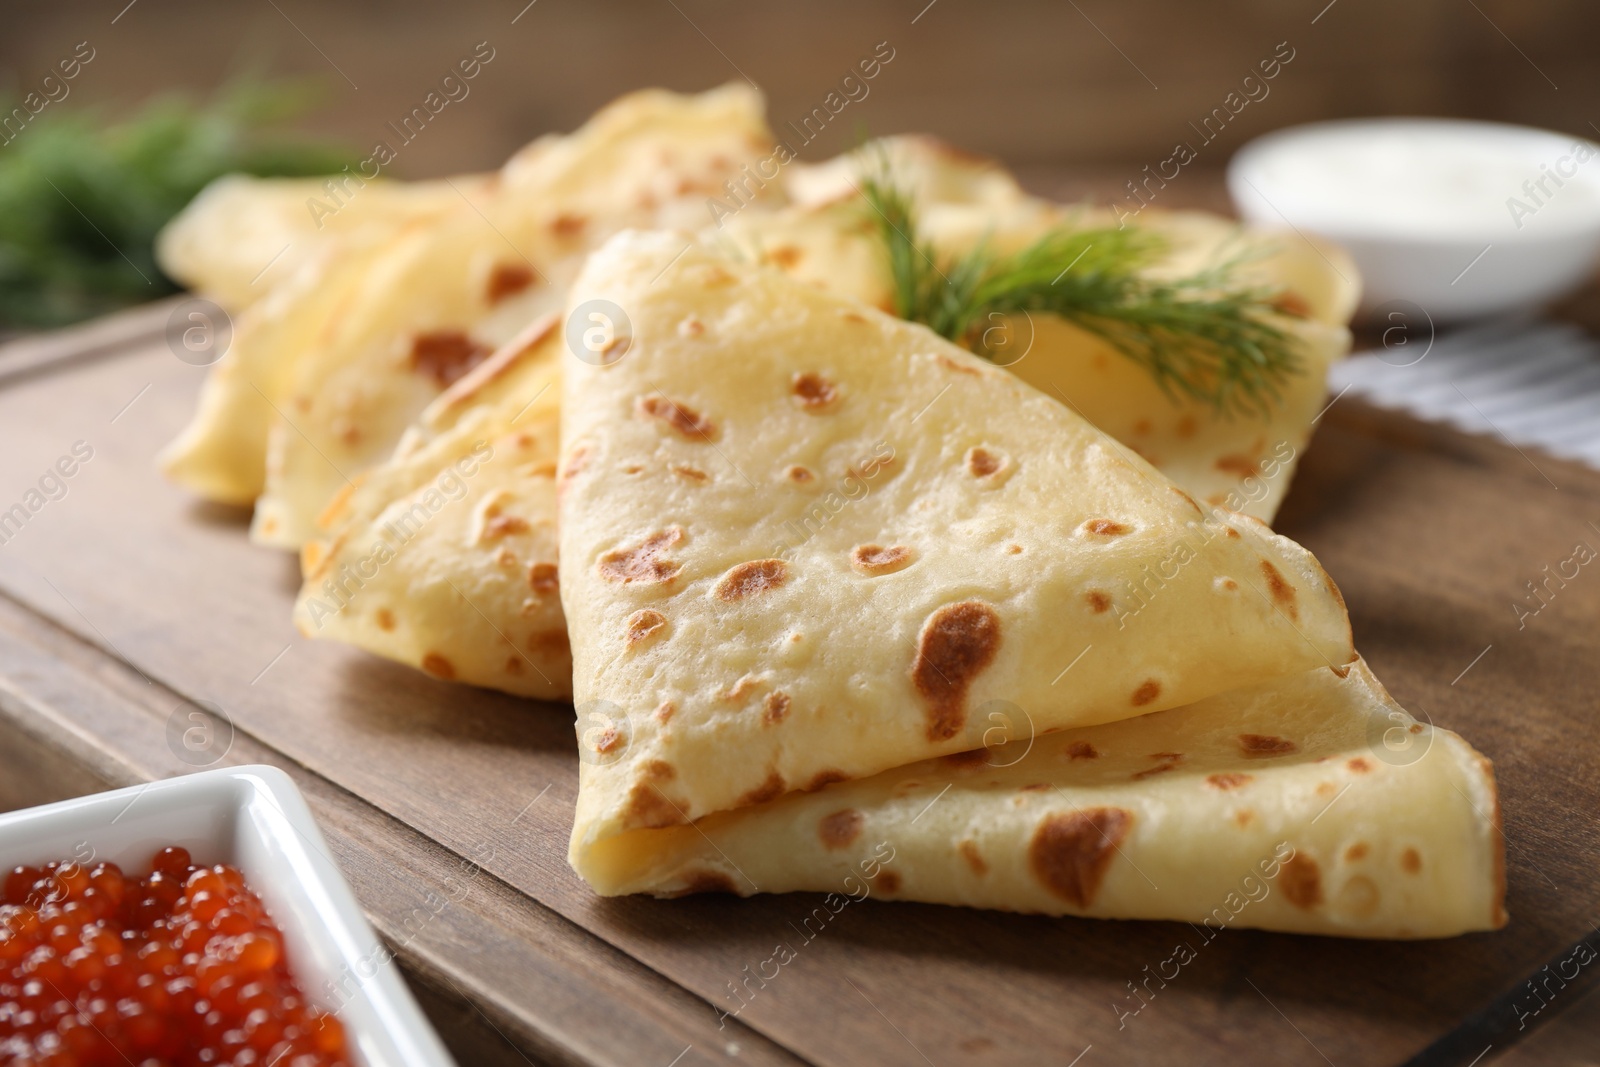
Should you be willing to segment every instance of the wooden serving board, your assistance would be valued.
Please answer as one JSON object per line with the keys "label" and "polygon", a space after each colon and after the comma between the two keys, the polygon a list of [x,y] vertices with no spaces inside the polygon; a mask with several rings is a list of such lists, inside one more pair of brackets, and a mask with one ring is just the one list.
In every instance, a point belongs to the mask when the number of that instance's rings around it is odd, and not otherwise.
{"label": "wooden serving board", "polygon": [[[1339,401],[1322,420],[1279,525],[1318,554],[1344,590],[1360,647],[1402,704],[1465,735],[1494,760],[1502,791],[1511,923],[1504,931],[1425,943],[1363,942],[1233,931],[1204,944],[1189,925],[1045,919],[902,903],[854,903],[810,941],[796,929],[818,901],[810,896],[599,900],[565,863],[577,768],[571,709],[445,684],[343,646],[300,640],[288,620],[299,571],[293,559],[247,542],[245,513],[199,504],[156,474],[153,457],[188,419],[204,371],[175,359],[161,336],[169,307],[162,304],[64,335],[0,348],[0,512],[14,503],[81,440],[94,454],[0,551],[0,808],[186,772],[168,733],[202,702],[222,710],[234,731],[224,762],[274,762],[303,787],[343,869],[462,1063],[938,1065],[1176,1063],[1307,1064],[1490,1063],[1555,1017],[1586,1021],[1585,984],[1598,965],[1535,1001],[1524,981],[1597,931],[1600,747],[1596,710],[1600,564],[1584,568],[1520,629],[1512,605],[1581,542],[1600,547],[1600,474]],[[1116,1005],[1182,942],[1198,955],[1136,1015],[1120,1020]],[[782,943],[797,955],[740,1010],[730,991]]]}

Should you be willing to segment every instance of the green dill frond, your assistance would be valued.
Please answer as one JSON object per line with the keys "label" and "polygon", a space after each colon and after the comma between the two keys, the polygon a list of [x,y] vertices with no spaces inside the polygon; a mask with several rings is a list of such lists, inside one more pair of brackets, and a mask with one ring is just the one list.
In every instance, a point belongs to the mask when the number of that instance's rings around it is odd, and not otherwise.
{"label": "green dill frond", "polygon": [[1156,234],[1135,228],[1058,226],[1011,256],[994,255],[985,241],[963,255],[942,257],[919,233],[912,197],[894,182],[883,159],[863,180],[862,190],[886,256],[893,285],[896,313],[986,356],[979,327],[993,315],[1057,315],[1100,337],[1146,370],[1169,396],[1192,398],[1225,415],[1245,412],[1265,415],[1280,396],[1284,380],[1302,369],[1288,334],[1275,323],[1274,292],[1236,283],[1239,256],[1175,280],[1160,279],[1148,272],[1167,248]]}

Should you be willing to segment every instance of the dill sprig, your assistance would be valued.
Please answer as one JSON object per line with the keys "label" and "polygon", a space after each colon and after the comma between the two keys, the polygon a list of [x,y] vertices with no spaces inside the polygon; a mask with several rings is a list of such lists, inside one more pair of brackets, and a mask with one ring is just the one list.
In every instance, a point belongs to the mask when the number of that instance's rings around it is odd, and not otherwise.
{"label": "dill sprig", "polygon": [[[158,230],[213,178],[235,171],[263,176],[302,176],[335,172],[357,158],[343,147],[282,129],[283,121],[304,113],[320,95],[312,83],[246,79],[229,86],[207,103],[172,95],[152,100],[121,122],[76,102],[52,105],[0,148],[0,331],[57,326],[172,292],[178,287],[160,272],[152,249]],[[12,115],[11,101],[0,100],[0,115]]]}
{"label": "dill sprig", "polygon": [[1153,233],[1135,228],[1077,228],[1067,222],[1010,256],[995,255],[984,242],[962,255],[943,257],[920,235],[911,194],[891,181],[886,164],[864,176],[862,189],[887,256],[896,313],[992,359],[981,330],[992,315],[1055,314],[1104,339],[1124,356],[1144,367],[1168,396],[1192,398],[1227,416],[1240,412],[1266,415],[1279,398],[1282,382],[1302,368],[1289,336],[1272,321],[1272,315],[1284,313],[1273,290],[1236,284],[1237,257],[1178,280],[1153,277],[1145,270],[1165,252],[1165,243]]}

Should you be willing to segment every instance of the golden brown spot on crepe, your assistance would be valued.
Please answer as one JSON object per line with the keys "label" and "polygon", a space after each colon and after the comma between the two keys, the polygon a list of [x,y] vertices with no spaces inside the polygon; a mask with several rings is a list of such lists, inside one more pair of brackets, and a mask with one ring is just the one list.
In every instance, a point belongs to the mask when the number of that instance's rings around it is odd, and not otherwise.
{"label": "golden brown spot on crepe", "polygon": [[1414,723],[1408,727],[1408,732],[1415,734],[1422,732],[1423,728],[1422,724],[1418,723]]}
{"label": "golden brown spot on crepe", "polygon": [[712,421],[689,408],[658,394],[639,398],[636,402],[636,410],[640,415],[658,420],[686,439],[699,442],[708,441],[715,436],[716,429]]}
{"label": "golden brown spot on crepe", "polygon": [[769,251],[766,257],[769,261],[782,268],[786,269],[793,268],[799,261],[802,254],[800,249],[792,246],[782,246]]}
{"label": "golden brown spot on crepe", "polygon": [[360,430],[355,424],[340,422],[338,426],[337,434],[342,443],[353,448],[360,442],[362,436]]}
{"label": "golden brown spot on crepe", "polygon": [[1230,578],[1225,578],[1222,583],[1223,587],[1229,591],[1235,591],[1238,587],[1237,582]]}
{"label": "golden brown spot on crepe", "polygon": [[916,659],[911,672],[913,684],[925,702],[928,719],[927,736],[930,741],[948,740],[959,732],[966,720],[966,697],[972,682],[995,659],[1001,639],[999,616],[990,605],[972,600],[943,606],[931,613],[921,631]]}
{"label": "golden brown spot on crepe", "polygon": [[760,785],[741,796],[735,804],[740,807],[760,804],[773,799],[783,794],[787,790],[787,785],[783,777],[775,770],[771,770]]}
{"label": "golden brown spot on crepe", "polygon": [[1020,787],[1019,792],[1030,792],[1051,790],[1052,786],[1048,783],[1031,783]]}
{"label": "golden brown spot on crepe", "polygon": [[584,216],[575,213],[561,212],[549,224],[550,231],[559,237],[568,238],[576,237],[583,232],[589,220]]}
{"label": "golden brown spot on crepe", "polygon": [[1255,477],[1259,472],[1259,466],[1256,460],[1240,454],[1229,454],[1218,458],[1214,464],[1216,469],[1225,473],[1233,474],[1241,478]]}
{"label": "golden brown spot on crepe", "polygon": [[1084,523],[1082,529],[1091,534],[1108,537],[1122,536],[1131,532],[1131,527],[1119,522],[1104,518],[1095,518]]}
{"label": "golden brown spot on crepe", "polygon": [[1131,703],[1135,706],[1144,706],[1154,701],[1160,696],[1161,688],[1160,683],[1152,679],[1145,682],[1135,691],[1131,698]]}
{"label": "golden brown spot on crepe", "polygon": [[631,614],[627,620],[625,635],[626,646],[630,648],[648,639],[667,625],[666,617],[660,612],[653,609],[640,609]]}
{"label": "golden brown spot on crepe", "polygon": [[782,722],[787,716],[791,705],[791,698],[785,693],[781,691],[775,691],[767,696],[763,703],[763,722],[770,725],[775,725]]}
{"label": "golden brown spot on crepe", "polygon": [[605,754],[615,750],[622,740],[622,734],[613,726],[608,726],[598,737],[593,744],[594,751]]}
{"label": "golden brown spot on crepe", "polygon": [[937,358],[939,363],[948,369],[955,372],[972,375],[982,375],[981,371],[977,368],[956,360],[941,353]]}
{"label": "golden brown spot on crepe", "polygon": [[387,631],[394,631],[396,623],[393,613],[388,608],[379,608],[375,614],[376,625],[382,630]]}
{"label": "golden brown spot on crepe", "polygon": [[1408,873],[1415,874],[1421,871],[1421,856],[1415,848],[1408,847],[1400,854],[1400,867]]}
{"label": "golden brown spot on crepe", "polygon": [[859,837],[864,825],[864,817],[860,811],[846,808],[829,814],[821,819],[819,825],[819,836],[825,848],[836,850],[847,846]]}
{"label": "golden brown spot on crepe", "polygon": [[1348,769],[1357,773],[1365,773],[1371,770],[1371,764],[1364,758],[1360,757],[1356,757],[1347,762]]}
{"label": "golden brown spot on crepe", "polygon": [[1084,596],[1094,613],[1105,613],[1112,605],[1111,597],[1103,591],[1097,590],[1091,590]]}
{"label": "golden brown spot on crepe", "polygon": [[713,264],[709,264],[702,267],[699,272],[699,279],[704,288],[716,288],[723,287],[733,284],[736,280],[732,274]]}
{"label": "golden brown spot on crepe", "polygon": [[674,526],[652,535],[632,547],[612,550],[602,555],[597,564],[600,575],[608,580],[625,584],[638,582],[653,583],[665,583],[670,581],[681,571],[681,565],[661,558],[668,548],[683,539],[682,527]]}
{"label": "golden brown spot on crepe", "polygon": [[508,656],[504,666],[506,673],[519,676],[523,674],[525,670],[525,665],[523,660],[518,655]]}
{"label": "golden brown spot on crepe", "polygon": [[914,559],[914,551],[907,546],[895,545],[886,548],[875,544],[858,545],[852,550],[851,557],[852,566],[860,573],[870,576],[878,576],[896,572],[909,565]]}
{"label": "golden brown spot on crepe", "polygon": [[660,789],[659,783],[672,780],[675,776],[674,768],[664,760],[653,759],[646,762],[639,768],[638,779],[630,789],[623,817],[636,825],[655,828],[683,824],[687,821],[679,806],[673,803]]}
{"label": "golden brown spot on crepe", "polygon": [[1227,791],[1239,788],[1253,780],[1251,775],[1240,773],[1219,772],[1209,775],[1206,780],[1209,785],[1223,791]]}
{"label": "golden brown spot on crepe", "polygon": [[815,792],[831,784],[850,780],[850,776],[839,770],[828,769],[819,772],[803,787],[806,792]]}
{"label": "golden brown spot on crepe", "polygon": [[875,889],[887,895],[897,894],[901,886],[901,879],[898,873],[884,867],[870,879]]}
{"label": "golden brown spot on crepe", "polygon": [[740,702],[747,693],[764,684],[767,677],[764,673],[760,675],[746,673],[737,680],[734,685],[719,692],[718,697],[722,701],[734,703]]}
{"label": "golden brown spot on crepe", "polygon": [[495,561],[500,567],[511,568],[518,564],[518,560],[515,554],[507,548],[501,548],[496,555]]}
{"label": "golden brown spot on crepe", "polygon": [[1352,862],[1358,861],[1366,857],[1369,852],[1369,846],[1363,842],[1357,842],[1349,847],[1346,851],[1345,856],[1346,860]]}
{"label": "golden brown spot on crepe", "polygon": [[1241,750],[1246,757],[1257,758],[1272,757],[1294,753],[1299,750],[1296,743],[1287,739],[1270,735],[1248,734],[1240,734],[1238,739]]}
{"label": "golden brown spot on crepe", "polygon": [[705,330],[704,324],[696,316],[690,315],[680,321],[677,330],[679,335],[686,338],[701,336]]}
{"label": "golden brown spot on crepe", "polygon": [[528,643],[529,650],[537,654],[555,657],[570,655],[570,645],[567,631],[563,628],[530,636]]}
{"label": "golden brown spot on crepe", "polygon": [[559,475],[558,493],[564,492],[568,484],[586,469],[590,454],[589,449],[585,446],[579,445],[566,458]]}
{"label": "golden brown spot on crepe", "polygon": [[1066,754],[1069,760],[1088,759],[1098,759],[1100,754],[1092,743],[1085,741],[1073,741],[1066,747]]}
{"label": "golden brown spot on crepe", "polygon": [[713,591],[717,599],[730,603],[761,594],[784,585],[788,576],[788,566],[782,559],[765,559],[741,563],[730,569],[719,581]]}
{"label": "golden brown spot on crepe", "polygon": [[410,360],[413,370],[432,378],[440,388],[449,387],[490,354],[491,348],[474,340],[461,330],[442,330],[417,334],[412,341]]}
{"label": "golden brown spot on crepe", "polygon": [[532,565],[529,572],[529,580],[531,588],[542,597],[552,595],[558,592],[559,586],[558,568],[556,564],[548,562],[539,562]]}
{"label": "golden brown spot on crepe", "polygon": [[1198,423],[1194,416],[1190,415],[1185,415],[1179,421],[1176,426],[1176,432],[1179,437],[1187,439],[1193,437],[1198,429]]}
{"label": "golden brown spot on crepe", "polygon": [[1247,827],[1253,821],[1254,815],[1254,811],[1247,809],[1241,809],[1235,813],[1234,819],[1237,825],[1241,828]]}
{"label": "golden brown spot on crepe", "polygon": [[638,464],[626,464],[619,469],[625,474],[632,475],[640,473],[644,468]]}
{"label": "golden brown spot on crepe", "polygon": [[486,295],[487,301],[491,306],[510,296],[522,291],[532,284],[534,277],[533,269],[525,264],[510,264],[502,263],[495,266],[489,276]]}
{"label": "golden brown spot on crepe", "polygon": [[857,323],[867,323],[869,320],[864,316],[857,312],[850,310],[841,310],[840,315],[844,320]]}
{"label": "golden brown spot on crepe", "polygon": [[721,872],[710,870],[701,870],[688,875],[681,890],[672,895],[677,896],[684,896],[705,893],[721,893],[737,895],[738,891],[736,884],[729,876]]}
{"label": "golden brown spot on crepe", "polygon": [[704,483],[710,478],[707,472],[691,465],[674,463],[669,465],[669,469],[675,474],[689,481],[697,483]]}
{"label": "golden brown spot on crepe", "polygon": [[1170,752],[1151,753],[1149,758],[1158,761],[1156,765],[1144,769],[1135,773],[1132,778],[1136,781],[1173,770],[1180,765],[1184,758],[1183,754]]}
{"label": "golden brown spot on crepe", "polygon": [[497,539],[508,535],[528,532],[531,528],[527,520],[517,516],[497,515],[487,520],[484,526],[484,539]]}
{"label": "golden brown spot on crepe", "polygon": [[1020,554],[1023,552],[1023,548],[1020,544],[1012,543],[1007,545],[1005,549],[1008,554]]}
{"label": "golden brown spot on crepe", "polygon": [[948,766],[960,769],[986,764],[990,755],[985,747],[951,754],[941,757]]}
{"label": "golden brown spot on crepe", "polygon": [[1150,434],[1153,428],[1151,420],[1142,418],[1135,422],[1132,429],[1134,434],[1142,436]]}
{"label": "golden brown spot on crepe", "polygon": [[1241,539],[1242,536],[1237,529],[1231,526],[1225,526],[1225,535],[1233,539]]}
{"label": "golden brown spot on crepe", "polygon": [[1003,467],[1006,461],[1005,457],[980,446],[969,449],[965,457],[965,464],[968,471],[975,477],[987,477],[993,475]]}
{"label": "golden brown spot on crepe", "polygon": [[1281,607],[1291,620],[1298,620],[1298,615],[1295,590],[1284,578],[1275,566],[1269,560],[1262,560],[1260,566],[1274,601]]}
{"label": "golden brown spot on crepe", "polygon": [[975,842],[969,839],[961,842],[959,846],[960,854],[974,873],[981,876],[987,873],[988,867]]}
{"label": "golden brown spot on crepe", "polygon": [[1319,866],[1314,859],[1301,853],[1297,853],[1281,865],[1278,880],[1288,902],[1303,910],[1308,910],[1322,903],[1323,897]]}
{"label": "golden brown spot on crepe", "polygon": [[1304,297],[1292,290],[1285,289],[1271,301],[1271,306],[1276,310],[1285,315],[1298,318],[1308,318],[1311,313],[1310,305]]}
{"label": "golden brown spot on crepe", "polygon": [[456,674],[453,664],[444,656],[435,652],[427,652],[421,660],[421,667],[426,673],[445,680],[453,680]]}
{"label": "golden brown spot on crepe", "polygon": [[1095,897],[1113,856],[1132,825],[1133,815],[1124,809],[1100,807],[1064,814],[1051,814],[1041,821],[1029,845],[1029,863],[1034,876],[1053,893],[1077,907],[1088,907]]}
{"label": "golden brown spot on crepe", "polygon": [[1348,677],[1351,668],[1349,664],[1337,666],[1329,664],[1329,670],[1341,679]]}
{"label": "golden brown spot on crepe", "polygon": [[813,481],[815,477],[814,473],[805,467],[797,465],[793,465],[788,468],[785,475],[791,480],[797,483],[807,483]]}
{"label": "golden brown spot on crepe", "polygon": [[1318,784],[1316,791],[1317,795],[1322,796],[1330,796],[1336,792],[1336,787],[1330,782],[1325,781]]}
{"label": "golden brown spot on crepe", "polygon": [[797,373],[792,376],[791,385],[793,398],[803,409],[817,414],[831,407],[839,400],[840,395],[834,383],[819,374],[811,373]]}
{"label": "golden brown spot on crepe", "polygon": [[676,710],[675,704],[672,701],[668,700],[663,702],[654,710],[653,716],[657,721],[664,724],[670,721]]}

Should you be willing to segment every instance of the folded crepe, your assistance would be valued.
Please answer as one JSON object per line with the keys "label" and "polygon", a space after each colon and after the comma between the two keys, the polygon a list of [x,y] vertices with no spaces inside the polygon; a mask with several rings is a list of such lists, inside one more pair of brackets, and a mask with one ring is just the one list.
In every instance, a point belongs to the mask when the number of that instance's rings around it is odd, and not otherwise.
{"label": "folded crepe", "polygon": [[[1193,496],[1271,523],[1323,407],[1327,370],[1350,349],[1349,321],[1359,297],[1358,274],[1343,251],[1297,234],[1249,229],[1207,212],[1149,212],[1141,216],[1140,227],[1163,242],[1165,253],[1146,270],[1153,277],[1178,278],[1231,262],[1234,285],[1274,291],[1285,314],[1273,323],[1287,334],[1300,361],[1299,372],[1286,379],[1267,417],[1222,413],[1193,398],[1167,393],[1146,369],[1118,352],[1108,341],[1066,320],[1046,314],[998,317],[984,329],[998,362],[1136,451]],[[733,219],[725,236],[740,252],[829,291],[893,311],[893,292],[879,239],[865,217],[859,189],[864,175],[884,169],[917,198],[922,231],[940,252],[954,257],[982,244],[1000,255],[1017,251],[1065,222],[1086,229],[1118,226],[1111,212],[1060,205],[1026,195],[1003,170],[925,138],[898,138],[878,143],[804,173],[791,182],[804,209]]]}
{"label": "folded crepe", "polygon": [[[391,591],[365,598],[366,610],[327,591],[329,576],[359,564],[375,543],[396,541],[384,509],[401,500],[400,511],[416,508],[419,487],[470,455],[479,438],[456,432],[424,452],[408,446],[337,496],[320,520],[328,536],[305,546],[307,585],[297,617],[305,635],[337,639],[468,683],[546,698],[569,696],[567,647],[553,636],[562,626],[555,597],[531,597],[501,546],[458,538],[447,522],[435,528],[422,547],[408,547],[381,580]],[[1090,335],[1063,322],[1044,327],[1025,362],[1008,367],[1101,425],[1122,420],[1128,443],[1159,438],[1132,411],[1186,410],[1172,422],[1188,434],[1185,446],[1169,452],[1162,470],[1187,489],[1229,487],[1212,501],[1249,514],[1270,516],[1310,430],[1311,404],[1321,405],[1325,365],[1345,349],[1346,330],[1309,317],[1283,319],[1307,365],[1269,419],[1226,419],[1191,402],[1171,402],[1146,373]],[[855,153],[811,168],[794,163],[788,186],[806,204],[742,215],[699,235],[698,242],[753,262],[765,263],[825,290],[889,309],[891,302],[883,254],[866,222],[858,189],[864,156]],[[874,143],[870,158],[885,160],[917,203],[931,233],[963,235],[946,243],[951,252],[971,245],[983,220],[1000,220],[1001,229],[987,238],[1019,244],[1065,219],[1064,209],[1028,197],[997,163],[955,151],[928,137],[903,137]],[[554,439],[560,414],[552,402],[525,411],[526,401],[547,389],[555,368],[545,346],[512,346],[493,357],[494,375],[457,384],[407,434],[433,440],[462,414],[486,440],[516,430],[543,443]],[[1277,245],[1275,238],[1256,236],[1258,251],[1243,282],[1310,292],[1321,314],[1339,317],[1331,272],[1318,272]],[[1236,228],[1209,216],[1166,217],[1159,225],[1172,250],[1158,270],[1191,271],[1239,242]],[[470,479],[456,513],[467,514],[491,497],[510,502],[536,531],[554,527],[553,498],[543,480]],[[1277,478],[1260,477],[1258,467],[1212,459],[1253,447],[1271,463]],[[410,586],[434,590],[443,596],[406,597]],[[455,591],[478,589],[468,606]],[[541,541],[538,563],[555,556]],[[1275,440],[1277,459],[1259,445]]]}
{"label": "folded crepe", "polygon": [[262,543],[295,548],[317,534],[316,517],[353,475],[389,457],[408,424],[448,385],[539,315],[561,307],[568,283],[588,250],[622,226],[699,226],[708,218],[706,201],[743,167],[771,150],[759,96],[748,87],[730,87],[691,97],[654,91],[634,94],[609,106],[573,135],[545,141],[504,171],[497,192],[483,206],[469,205],[434,224],[402,235],[383,249],[320,342],[297,359],[285,400],[269,435],[266,486],[257,502],[252,535]]}
{"label": "folded crepe", "polygon": [[919,328],[658,235],[622,234],[590,259],[571,301],[612,300],[632,324],[619,358],[604,364],[567,357],[562,417],[561,586],[573,646],[581,767],[570,862],[601,894],[821,890],[831,911],[865,895],[1059,914],[1166,919],[1367,937],[1436,937],[1503,925],[1503,854],[1491,765],[1457,736],[1411,720],[1353,655],[1338,594],[1309,554],[1250,519],[1206,509],[1056,402]]}
{"label": "folded crepe", "polygon": [[325,178],[258,178],[234,174],[212,181],[160,234],[155,248],[159,264],[168,276],[214,299],[231,312],[240,311],[264,297],[273,284],[292,275],[327,242],[346,236],[389,236],[408,223],[431,221],[461,207],[465,195],[481,195],[489,179],[477,174],[436,181],[406,182],[366,178],[347,172]]}
{"label": "folded crepe", "polygon": [[[829,913],[867,896],[1050,914],[1175,921],[1359,937],[1438,938],[1505,925],[1503,846],[1492,765],[1457,735],[1414,721],[1359,661],[1339,670],[1317,669],[1140,718],[1013,741],[704,817],[694,825],[632,831],[577,853],[581,872],[601,894],[824,891]],[[583,737],[590,763],[606,758],[595,749],[607,736],[591,721]]]}
{"label": "folded crepe", "polygon": [[980,746],[986,724],[972,710],[998,699],[1026,708],[1040,732],[1128,718],[1319,666],[1341,667],[1353,658],[1348,621],[1334,584],[1308,552],[1252,519],[1205,507],[1059,402],[920,327],[808,288],[774,271],[729,262],[669,235],[624,233],[592,256],[570,300],[611,300],[632,325],[620,357],[606,366],[568,356],[563,367],[560,586],[573,654],[578,710],[612,709],[627,726],[619,760],[583,766],[571,856],[581,872],[614,838]]}
{"label": "folded crepe", "polygon": [[556,316],[545,316],[449,388],[428,407],[389,461],[337,496],[325,521],[340,531],[329,543],[310,541],[301,552],[306,581],[295,606],[295,623],[303,635],[344,641],[444,678],[542,699],[564,699],[571,694],[571,657],[558,593],[555,484],[559,426],[559,353],[564,350]]}

